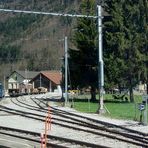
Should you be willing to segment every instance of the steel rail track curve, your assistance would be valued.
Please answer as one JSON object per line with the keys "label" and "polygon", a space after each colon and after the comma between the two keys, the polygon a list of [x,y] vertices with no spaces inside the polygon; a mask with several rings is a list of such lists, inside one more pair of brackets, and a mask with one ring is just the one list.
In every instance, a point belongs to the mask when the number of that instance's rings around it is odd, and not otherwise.
{"label": "steel rail track curve", "polygon": [[[77,140],[70,139],[68,138],[64,138],[56,136],[51,135],[47,135],[48,140],[51,139],[58,140],[64,142],[62,141],[72,144],[76,143],[75,144],[77,145],[90,147],[95,148],[93,147],[98,148],[109,148],[109,147],[96,144],[94,144],[90,143]],[[18,129],[5,127],[4,126],[0,126],[0,130],[13,131],[11,132],[17,132],[23,134],[21,133],[28,135],[28,134],[33,136],[37,136],[40,137],[40,133],[30,131]],[[14,133],[13,134],[2,132],[0,131],[0,134],[2,134],[14,137],[23,139],[35,142],[40,143],[40,140],[35,139],[22,136],[18,135],[14,135]],[[63,146],[59,144],[55,144],[48,141],[47,144],[47,146],[51,146],[49,147],[53,146],[57,148],[66,148],[66,146]]]}
{"label": "steel rail track curve", "polygon": [[[99,133],[100,135],[105,136],[113,139],[117,138],[116,139],[130,143],[132,142],[128,140],[124,140],[120,138],[112,136],[107,135],[107,136],[105,134]],[[99,134],[97,132],[93,132],[88,130],[84,130],[82,131],[89,132],[95,134]],[[128,135],[129,136],[125,135],[128,137],[133,139],[131,135],[130,136]],[[135,142],[133,144],[139,145],[139,143]],[[55,124],[61,125],[61,124],[53,122]],[[83,130],[79,128],[80,129],[76,128],[74,129],[79,130]],[[147,141],[141,140],[139,141],[144,142],[145,142]],[[23,112],[23,113],[27,114],[31,114],[29,113]],[[137,138],[139,137],[135,138],[136,140],[140,140]],[[67,126],[69,128],[73,128],[68,126]],[[145,144],[142,145],[145,146]],[[33,118],[36,119],[38,118]],[[37,119],[40,120],[42,119]],[[42,121],[44,121],[43,119]],[[91,127],[93,127],[92,125]],[[117,132],[116,134],[118,134]],[[16,110],[15,109],[15,111],[16,111]],[[21,112],[22,112],[22,111],[21,110]],[[26,115],[25,114],[25,116],[26,116]],[[32,117],[31,116],[31,118],[32,118]],[[62,126],[63,126],[63,125],[62,124]],[[94,126],[94,128],[95,128],[95,127]],[[141,138],[141,137],[140,136],[140,138]],[[146,140],[147,140],[147,139],[146,138]]]}

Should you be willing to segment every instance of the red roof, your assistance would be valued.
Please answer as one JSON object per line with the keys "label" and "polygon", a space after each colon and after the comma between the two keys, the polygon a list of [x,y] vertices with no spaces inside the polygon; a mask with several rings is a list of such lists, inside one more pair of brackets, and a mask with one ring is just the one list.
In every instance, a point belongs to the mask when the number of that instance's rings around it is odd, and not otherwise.
{"label": "red roof", "polygon": [[60,71],[42,71],[41,74],[42,74],[50,80],[56,84],[60,84],[62,80],[62,75]]}

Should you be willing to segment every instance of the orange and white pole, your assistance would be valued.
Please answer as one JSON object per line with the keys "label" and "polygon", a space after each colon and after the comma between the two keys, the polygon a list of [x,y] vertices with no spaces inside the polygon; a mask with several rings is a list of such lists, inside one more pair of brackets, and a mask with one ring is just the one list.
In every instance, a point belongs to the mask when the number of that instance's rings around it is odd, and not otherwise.
{"label": "orange and white pole", "polygon": [[41,133],[41,148],[45,148],[45,135]]}
{"label": "orange and white pole", "polygon": [[50,106],[48,109],[47,116],[45,118],[45,134],[43,135],[41,135],[41,148],[47,148],[47,135],[49,128],[51,131],[51,117]]}
{"label": "orange and white pole", "polygon": [[51,117],[50,106],[48,109],[48,131],[50,129],[51,131]]}
{"label": "orange and white pole", "polygon": [[47,128],[48,124],[48,119],[46,115],[45,122],[45,147],[43,148],[46,148],[47,142],[47,134],[48,126]]}

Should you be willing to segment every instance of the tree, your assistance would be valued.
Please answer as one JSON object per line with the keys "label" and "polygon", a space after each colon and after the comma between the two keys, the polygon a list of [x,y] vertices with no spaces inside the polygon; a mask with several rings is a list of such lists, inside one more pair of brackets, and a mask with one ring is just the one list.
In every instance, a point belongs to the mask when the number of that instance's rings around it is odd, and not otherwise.
{"label": "tree", "polygon": [[142,82],[146,84],[147,84],[147,95],[148,93],[148,45],[147,47],[148,43],[148,24],[147,26],[148,18],[148,2],[147,0],[143,0],[139,2],[139,4],[140,8],[139,6],[140,16],[137,18],[139,18],[138,22],[139,26],[138,28],[141,33],[140,40],[140,45],[141,51],[144,56],[143,57],[143,62],[142,66],[143,66],[141,70],[140,76]]}
{"label": "tree", "polygon": [[5,63],[13,62],[17,62],[21,55],[20,49],[19,48],[21,47],[17,46],[12,45],[12,46],[6,44],[2,44],[1,46],[0,44],[0,58],[2,62],[7,62]]}
{"label": "tree", "polygon": [[[91,86],[91,97],[92,101],[96,100],[96,95],[97,81],[97,54],[96,41],[97,33],[96,24],[95,20],[86,18],[79,18],[77,21],[76,32],[75,32],[73,37],[73,41],[76,46],[78,50],[69,49],[71,50],[69,51],[70,57],[70,69],[72,81],[73,87],[81,87],[79,88],[87,87]],[[94,15],[95,13],[95,0],[83,0],[80,7],[81,9],[81,13],[84,14]]]}
{"label": "tree", "polygon": [[145,50],[144,43],[145,45],[145,35],[144,31],[146,19],[147,17],[145,12],[147,4],[147,0],[138,1],[124,0],[120,1],[116,0],[112,0],[110,1],[106,1],[105,9],[108,14],[110,15],[110,19],[105,22],[104,42],[105,46],[105,59],[106,67],[105,71],[107,75],[108,81],[113,82],[120,87],[125,86],[129,89],[130,93],[130,101],[132,102],[134,101],[133,94],[133,88],[141,79],[141,71],[144,71],[145,68],[144,63],[145,55],[143,51]]}

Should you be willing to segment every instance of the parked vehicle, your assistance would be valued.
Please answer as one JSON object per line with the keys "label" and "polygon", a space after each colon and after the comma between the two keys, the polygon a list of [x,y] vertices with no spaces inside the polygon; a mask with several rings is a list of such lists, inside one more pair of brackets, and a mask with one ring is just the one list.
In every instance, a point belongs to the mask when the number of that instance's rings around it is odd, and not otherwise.
{"label": "parked vehicle", "polygon": [[3,98],[4,96],[4,88],[1,82],[0,85],[0,98]]}
{"label": "parked vehicle", "polygon": [[8,92],[10,96],[11,97],[15,97],[20,96],[19,89],[9,89]]}

